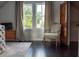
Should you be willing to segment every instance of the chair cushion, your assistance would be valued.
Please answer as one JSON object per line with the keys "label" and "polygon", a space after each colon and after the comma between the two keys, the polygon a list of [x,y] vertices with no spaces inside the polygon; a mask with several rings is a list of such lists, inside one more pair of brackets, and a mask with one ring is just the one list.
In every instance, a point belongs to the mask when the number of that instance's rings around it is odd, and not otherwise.
{"label": "chair cushion", "polygon": [[58,33],[44,33],[45,36],[58,36],[60,34]]}
{"label": "chair cushion", "polygon": [[59,35],[58,33],[46,33],[44,34],[45,38],[53,39],[57,39]]}

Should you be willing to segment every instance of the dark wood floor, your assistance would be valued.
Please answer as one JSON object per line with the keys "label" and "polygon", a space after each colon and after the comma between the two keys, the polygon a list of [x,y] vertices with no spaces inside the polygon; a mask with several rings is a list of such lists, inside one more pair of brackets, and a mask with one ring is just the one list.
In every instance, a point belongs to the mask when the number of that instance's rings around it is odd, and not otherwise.
{"label": "dark wood floor", "polygon": [[46,42],[46,44],[45,44],[41,42],[33,42],[27,53],[27,56],[30,57],[77,57],[78,55],[78,44],[74,42],[72,43],[71,44],[69,47],[63,46],[56,47],[55,44],[50,43],[52,44],[49,43],[51,42]]}

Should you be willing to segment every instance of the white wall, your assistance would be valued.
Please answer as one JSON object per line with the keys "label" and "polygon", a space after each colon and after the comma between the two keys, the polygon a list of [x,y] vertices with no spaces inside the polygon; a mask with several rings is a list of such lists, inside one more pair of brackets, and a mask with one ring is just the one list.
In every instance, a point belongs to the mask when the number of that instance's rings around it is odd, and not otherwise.
{"label": "white wall", "polygon": [[64,1],[54,1],[54,22],[56,23],[60,23],[60,4],[64,3],[62,2]]}
{"label": "white wall", "polygon": [[6,4],[2,7],[0,9],[0,22],[12,22],[13,26],[13,29],[15,29],[15,2],[9,1],[10,2],[6,2]]}

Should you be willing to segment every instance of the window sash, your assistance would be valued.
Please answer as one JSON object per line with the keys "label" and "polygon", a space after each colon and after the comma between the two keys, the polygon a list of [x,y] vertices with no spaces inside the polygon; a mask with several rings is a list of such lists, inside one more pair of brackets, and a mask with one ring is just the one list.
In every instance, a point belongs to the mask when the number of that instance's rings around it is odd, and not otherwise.
{"label": "window sash", "polygon": [[[30,28],[26,27],[26,29],[31,29],[35,26],[37,29],[37,22],[36,17],[37,17],[36,13],[36,9],[37,7],[35,6],[40,5],[44,5],[44,1],[43,3],[26,3],[26,5],[32,5],[32,15],[23,15],[26,17],[30,16],[31,18],[32,16],[32,25],[31,23],[32,27]],[[42,9],[44,8],[42,6],[41,9],[41,14],[43,15],[41,15],[39,16],[43,18],[42,19],[44,18],[44,15],[42,13],[43,13]],[[28,21],[27,19],[26,21]]]}

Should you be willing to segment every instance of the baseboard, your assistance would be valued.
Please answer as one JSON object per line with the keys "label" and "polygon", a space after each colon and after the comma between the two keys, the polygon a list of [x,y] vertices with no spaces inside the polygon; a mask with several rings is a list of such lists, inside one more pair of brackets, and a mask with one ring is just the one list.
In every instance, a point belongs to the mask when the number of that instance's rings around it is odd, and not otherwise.
{"label": "baseboard", "polygon": [[70,41],[70,45],[78,45],[78,41]]}
{"label": "baseboard", "polygon": [[77,43],[79,41],[69,41],[72,42],[76,42]]}

